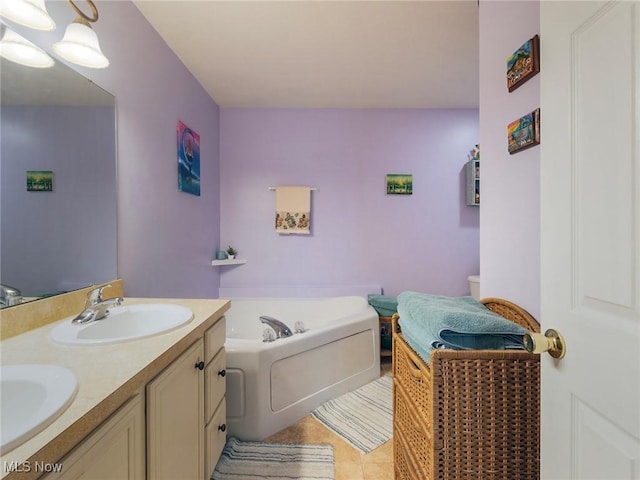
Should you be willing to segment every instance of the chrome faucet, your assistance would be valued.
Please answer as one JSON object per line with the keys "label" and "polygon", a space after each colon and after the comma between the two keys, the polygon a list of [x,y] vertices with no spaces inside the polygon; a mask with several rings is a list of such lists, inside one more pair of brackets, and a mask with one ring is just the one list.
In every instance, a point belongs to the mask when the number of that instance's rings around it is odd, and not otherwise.
{"label": "chrome faucet", "polygon": [[110,284],[98,287],[89,291],[87,295],[87,298],[84,309],[77,317],[72,320],[72,324],[83,324],[102,319],[106,317],[109,313],[108,307],[119,306],[123,301],[123,297],[115,297],[107,299],[102,299],[102,293],[104,289],[111,286]]}
{"label": "chrome faucet", "polygon": [[17,288],[9,286],[10,285],[0,284],[0,303],[4,306],[12,306],[20,304],[22,301],[22,296],[21,292]]}
{"label": "chrome faucet", "polygon": [[289,327],[282,322],[272,317],[268,316],[260,316],[259,318],[262,323],[267,325],[273,329],[275,333],[277,338],[289,337],[293,334]]}

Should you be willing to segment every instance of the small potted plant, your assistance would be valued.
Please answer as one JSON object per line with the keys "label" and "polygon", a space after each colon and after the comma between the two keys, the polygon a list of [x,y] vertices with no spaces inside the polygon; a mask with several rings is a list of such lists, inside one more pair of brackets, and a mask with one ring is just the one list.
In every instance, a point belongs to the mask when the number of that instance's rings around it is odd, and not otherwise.
{"label": "small potted plant", "polygon": [[236,249],[229,245],[226,251],[227,254],[229,259],[234,259],[238,253]]}

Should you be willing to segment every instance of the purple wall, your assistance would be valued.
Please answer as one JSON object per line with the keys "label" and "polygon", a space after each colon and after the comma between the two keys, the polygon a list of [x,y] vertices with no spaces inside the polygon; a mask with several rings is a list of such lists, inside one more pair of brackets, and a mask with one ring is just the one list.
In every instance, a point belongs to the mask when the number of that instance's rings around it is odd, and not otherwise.
{"label": "purple wall", "polygon": [[[509,94],[506,85],[506,58],[527,40],[539,32],[539,1],[519,1],[511,2],[482,0],[480,4],[480,136],[482,156],[482,189],[480,252],[481,296],[506,298],[520,305],[539,319],[540,302],[540,145],[510,156],[507,151],[506,126],[512,121],[540,106],[539,81],[544,69],[544,59],[541,59],[541,73]],[[541,112],[541,139],[544,143],[544,112]]]}
{"label": "purple wall", "polygon": [[[127,295],[158,297],[217,297],[219,275],[210,264],[219,234],[219,110],[215,103],[131,3],[101,1],[99,5],[101,20],[96,26],[104,49],[111,61],[111,66],[103,72],[96,72],[95,81],[117,97],[119,157],[118,270],[124,281]],[[179,119],[200,134],[201,196],[197,197],[177,191],[176,123]]]}
{"label": "purple wall", "polygon": [[[408,289],[451,295],[468,294],[467,275],[479,272],[479,240],[478,209],[464,204],[464,166],[469,151],[478,141],[478,110],[380,110],[238,109],[226,108],[221,110],[221,246],[233,244],[247,261],[246,265],[222,267],[220,295],[254,295],[280,288],[279,292],[310,288],[373,285],[382,286],[386,294],[393,295]],[[312,236],[281,236],[273,232],[275,193],[267,188],[275,185],[308,185],[319,189],[312,193]],[[389,173],[413,173],[413,196],[386,195],[384,176]]]}
{"label": "purple wall", "polygon": [[[478,208],[464,206],[464,165],[469,150],[479,141],[478,110],[228,110],[221,111],[162,40],[131,2],[97,1],[101,19],[93,26],[112,65],[103,71],[73,67],[117,97],[118,144],[118,273],[125,281],[126,295],[157,297],[216,297],[220,291],[236,288],[247,292],[269,287],[380,285],[391,296],[407,289],[454,295],[468,293],[467,275],[478,272]],[[273,232],[274,193],[266,187],[279,184],[308,184],[319,189],[313,195],[313,235],[309,237],[281,237]],[[201,135],[202,197],[197,197],[177,191],[175,121],[182,120]],[[66,2],[48,2],[47,8],[59,26],[55,32],[32,32],[31,38],[48,51],[74,16]],[[249,262],[244,266],[215,268],[209,266],[215,250],[232,242]],[[414,195],[406,197],[385,195],[386,173],[413,173]]]}
{"label": "purple wall", "polygon": [[[126,295],[131,296],[160,297],[217,297],[219,284],[219,272],[210,265],[219,237],[219,108],[131,2],[117,1],[96,1],[101,18],[94,26],[104,53],[112,63],[104,71],[71,66],[117,97],[118,161],[118,273],[124,280]],[[176,123],[180,119],[200,135],[202,193],[200,197],[178,192],[177,183]],[[50,53],[52,43],[60,39],[65,28],[76,16],[66,2],[47,2],[47,9],[58,25],[54,32],[25,32]]]}
{"label": "purple wall", "polygon": [[[116,175],[114,131],[115,125],[113,107],[25,107],[3,106],[1,113],[2,120],[1,181],[2,200],[1,205],[2,281],[20,289],[25,296],[38,296],[48,292],[72,289],[91,284],[109,281],[116,277],[116,208],[104,208],[117,202],[114,181]],[[27,192],[26,187],[26,174],[27,170],[49,170],[54,172],[54,192]],[[83,262],[79,259],[94,259],[90,262]]]}

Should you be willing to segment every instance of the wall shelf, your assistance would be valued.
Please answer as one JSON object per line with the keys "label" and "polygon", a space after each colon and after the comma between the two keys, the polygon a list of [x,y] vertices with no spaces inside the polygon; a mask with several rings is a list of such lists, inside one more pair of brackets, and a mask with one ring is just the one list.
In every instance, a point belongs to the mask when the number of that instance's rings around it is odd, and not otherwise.
{"label": "wall shelf", "polygon": [[227,259],[223,260],[212,260],[211,265],[214,266],[237,265],[244,264],[248,261],[245,259]]}
{"label": "wall shelf", "polygon": [[472,159],[466,163],[465,167],[466,173],[466,204],[472,206],[480,206],[480,161],[477,159]]}

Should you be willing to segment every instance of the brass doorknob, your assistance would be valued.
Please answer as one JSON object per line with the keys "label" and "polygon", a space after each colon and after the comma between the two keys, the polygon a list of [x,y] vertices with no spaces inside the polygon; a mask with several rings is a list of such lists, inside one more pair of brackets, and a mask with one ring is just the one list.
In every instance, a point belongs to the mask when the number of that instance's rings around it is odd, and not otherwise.
{"label": "brass doorknob", "polygon": [[562,335],[557,331],[553,329],[547,329],[544,335],[538,333],[530,332],[524,335],[523,342],[525,349],[531,353],[540,354],[547,351],[553,358],[560,359],[564,357],[566,353],[566,344]]}

